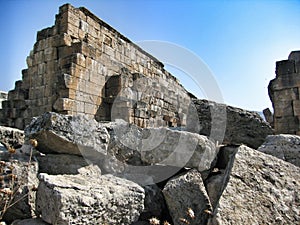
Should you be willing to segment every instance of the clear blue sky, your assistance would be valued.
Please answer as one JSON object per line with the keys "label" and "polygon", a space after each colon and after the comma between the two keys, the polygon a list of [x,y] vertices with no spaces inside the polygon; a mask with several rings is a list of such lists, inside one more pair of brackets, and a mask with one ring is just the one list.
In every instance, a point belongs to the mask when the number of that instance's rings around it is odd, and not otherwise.
{"label": "clear blue sky", "polygon": [[[138,1],[130,0],[123,1],[107,0],[64,1],[56,0],[10,0],[1,2],[0,38],[1,52],[0,56],[1,70],[0,90],[6,91],[13,89],[15,81],[21,79],[21,70],[26,67],[26,58],[34,45],[37,31],[53,25],[59,6],[68,2],[76,7],[84,6],[134,42],[145,40],[158,40],[171,42],[187,48],[199,56],[209,67],[213,73],[222,93],[225,103],[252,110],[261,110],[271,105],[267,92],[267,86],[270,80],[275,77],[275,61],[287,59],[289,53],[293,50],[300,50],[300,1],[278,0],[261,1],[257,0],[247,1],[221,1],[213,0],[209,1],[175,0],[142,0]],[[183,75],[178,73],[179,78],[185,87],[201,97],[201,91],[189,80]]]}

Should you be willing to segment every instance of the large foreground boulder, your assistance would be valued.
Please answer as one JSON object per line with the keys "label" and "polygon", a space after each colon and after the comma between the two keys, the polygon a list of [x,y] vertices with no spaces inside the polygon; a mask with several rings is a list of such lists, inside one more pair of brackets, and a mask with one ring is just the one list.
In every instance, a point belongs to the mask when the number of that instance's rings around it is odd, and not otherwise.
{"label": "large foreground boulder", "polygon": [[293,164],[299,167],[300,167],[300,136],[294,135],[282,134],[278,134],[280,135],[269,135],[266,139],[266,140],[258,149],[258,151],[264,152],[264,153],[272,155],[280,159],[284,160]]}
{"label": "large foreground boulder", "polygon": [[26,127],[25,132],[26,138],[34,138],[38,140],[38,150],[43,153],[61,153],[81,155],[84,153],[89,154],[95,152],[100,155],[106,155],[107,153],[108,134],[106,129],[99,123],[93,119],[88,118],[87,116],[81,115],[76,116],[64,115],[52,112],[47,112],[41,116],[33,119],[29,126]]}
{"label": "large foreground boulder", "polygon": [[[197,130],[200,134],[208,136],[222,143],[229,144],[244,144],[252,148],[257,149],[264,141],[267,136],[273,134],[271,126],[260,117],[258,113],[245,110],[206,100],[194,99],[193,102],[198,112],[199,122],[199,129]],[[194,126],[194,121],[190,121],[189,129]]]}
{"label": "large foreground boulder", "polygon": [[221,184],[222,190],[222,194],[217,202],[217,206],[214,211],[214,215],[209,222],[210,225],[230,224],[298,224],[300,220],[300,168],[274,157],[249,148],[244,145],[239,147],[227,147],[221,150],[226,152],[233,153],[231,158],[228,164]]}
{"label": "large foreground boulder", "polygon": [[197,170],[192,170],[184,174],[169,180],[163,190],[164,195],[171,215],[174,223],[174,225],[179,225],[184,223],[194,225],[206,225],[208,220],[209,214],[212,210],[209,198],[202,180],[201,175]]}
{"label": "large foreground boulder", "polygon": [[143,188],[133,182],[110,175],[105,175],[97,177],[79,175],[54,175],[40,174],[40,182],[37,193],[37,211],[45,222],[52,224],[68,225],[69,224],[121,224],[128,225],[138,220],[139,217],[144,208],[144,200],[145,196]]}

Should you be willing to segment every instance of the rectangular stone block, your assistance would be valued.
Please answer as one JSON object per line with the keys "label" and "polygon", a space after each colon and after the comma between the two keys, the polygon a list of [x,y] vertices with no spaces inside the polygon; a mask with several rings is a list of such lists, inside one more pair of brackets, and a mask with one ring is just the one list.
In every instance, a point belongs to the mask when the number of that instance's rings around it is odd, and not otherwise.
{"label": "rectangular stone block", "polygon": [[71,111],[75,108],[73,108],[74,104],[74,100],[66,98],[59,98],[59,100],[58,98],[54,104],[53,103],[53,108],[58,112],[64,111],[68,110]]}
{"label": "rectangular stone block", "polygon": [[300,100],[295,100],[294,99],[293,104],[294,115],[299,117],[300,115]]}
{"label": "rectangular stone block", "polygon": [[47,62],[52,60],[56,60],[57,58],[57,48],[49,47],[50,48],[46,48],[44,51],[45,61]]}
{"label": "rectangular stone block", "polygon": [[70,46],[61,46],[63,47],[58,47],[58,55],[59,59],[62,59],[68,56],[72,55],[73,51],[73,48]]}
{"label": "rectangular stone block", "polygon": [[295,61],[291,60],[284,60],[276,62],[276,76],[280,76],[280,75],[293,73],[297,72],[295,70]]}
{"label": "rectangular stone block", "polygon": [[87,81],[86,82],[86,93],[91,94],[89,95],[102,96],[103,91],[104,87],[104,85],[99,85],[95,83]]}
{"label": "rectangular stone block", "polygon": [[274,115],[275,117],[292,116],[294,115],[292,104],[293,104],[291,100],[289,101],[278,101],[275,105],[274,111]]}
{"label": "rectangular stone block", "polygon": [[84,103],[84,113],[95,115],[96,111],[97,111],[97,107],[93,104],[88,103]]}
{"label": "rectangular stone block", "polygon": [[277,134],[287,134],[291,133],[295,134],[297,130],[298,132],[299,126],[299,121],[298,117],[292,116],[287,116],[283,117],[275,117],[275,121],[274,126],[276,133]]}

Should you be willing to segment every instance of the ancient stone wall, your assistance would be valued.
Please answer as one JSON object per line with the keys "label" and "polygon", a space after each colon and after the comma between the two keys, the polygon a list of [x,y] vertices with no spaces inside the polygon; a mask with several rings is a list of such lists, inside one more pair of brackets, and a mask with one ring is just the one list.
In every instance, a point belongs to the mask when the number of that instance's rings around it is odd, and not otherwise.
{"label": "ancient stone wall", "polygon": [[6,100],[7,100],[7,95],[9,95],[5,92],[0,91],[0,109],[2,109],[2,102]]}
{"label": "ancient stone wall", "polygon": [[275,133],[296,134],[300,135],[300,95],[299,97],[300,89],[300,51],[294,51],[289,54],[288,60],[285,60],[276,62],[276,78],[271,81],[268,88],[269,90],[269,95],[273,105],[274,111],[274,125]]}
{"label": "ancient stone wall", "polygon": [[48,111],[53,111],[65,114],[85,114],[100,120],[110,120],[119,117],[143,127],[152,125],[159,126],[176,126],[185,125],[187,110],[190,99],[185,89],[179,84],[178,80],[165,70],[163,64],[100,19],[84,8],[75,8],[69,4],[60,7],[59,12],[56,16],[55,25],[37,32],[37,40],[27,59],[28,68],[22,71],[22,80],[16,82],[15,89],[10,91],[8,95],[8,100],[4,102],[2,113],[2,124],[18,128],[22,128],[30,122],[32,117]]}

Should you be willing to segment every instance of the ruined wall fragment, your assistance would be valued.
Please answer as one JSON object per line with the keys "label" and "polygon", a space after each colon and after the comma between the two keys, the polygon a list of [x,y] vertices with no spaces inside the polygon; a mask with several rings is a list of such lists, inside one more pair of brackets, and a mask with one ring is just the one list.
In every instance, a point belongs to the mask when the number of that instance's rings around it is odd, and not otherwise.
{"label": "ruined wall fragment", "polygon": [[288,60],[284,60],[276,62],[276,78],[270,81],[268,89],[270,98],[272,102],[274,110],[274,125],[275,133],[279,134],[283,133],[288,134],[296,134],[300,135],[300,98],[299,94],[300,84],[300,51],[294,51],[289,54]]}
{"label": "ruined wall fragment", "polygon": [[[111,110],[115,109],[117,115],[122,112],[122,119],[146,127],[153,121],[155,126],[180,126],[185,124],[187,110],[189,102],[189,97],[185,89],[179,84],[178,80],[164,69],[164,65],[148,53],[143,50],[113,28],[98,18],[85,8],[75,8],[69,4],[61,6],[55,20],[55,25],[37,32],[37,39],[33,49],[27,59],[28,68],[22,71],[22,80],[17,82],[14,90],[9,92],[7,101],[3,102],[2,119],[1,123],[8,126],[23,128],[31,121],[32,117],[40,115],[45,112],[50,111],[71,115],[82,114],[102,120],[112,120],[112,114]],[[114,101],[121,93],[131,101],[119,105]],[[110,80],[118,77],[125,82],[120,82],[116,78],[114,83]],[[133,91],[135,95],[123,94],[127,91]],[[147,96],[144,90],[146,86],[150,90]],[[153,96],[156,92],[157,96]]]}

